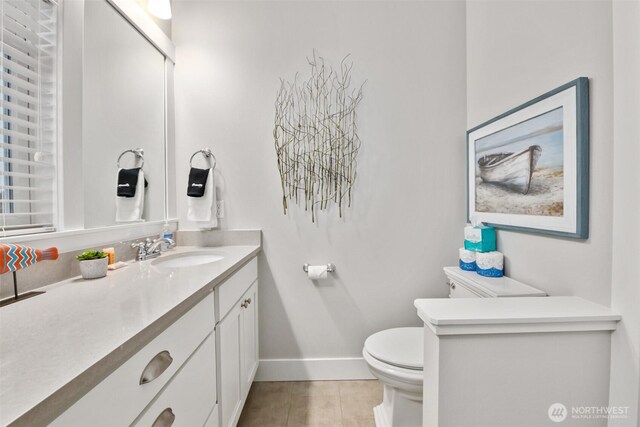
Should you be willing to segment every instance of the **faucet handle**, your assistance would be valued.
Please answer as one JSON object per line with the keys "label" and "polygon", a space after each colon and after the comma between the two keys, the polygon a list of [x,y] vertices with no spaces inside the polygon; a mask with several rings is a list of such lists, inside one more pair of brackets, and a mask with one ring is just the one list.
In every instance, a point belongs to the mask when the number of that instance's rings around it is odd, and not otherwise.
{"label": "faucet handle", "polygon": [[168,249],[172,249],[172,248],[176,247],[176,241],[170,238],[166,238],[167,242],[167,247]]}
{"label": "faucet handle", "polygon": [[146,255],[147,251],[147,246],[146,242],[142,241],[137,242],[131,243],[131,248],[137,249],[137,251],[136,260],[140,261],[144,259]]}

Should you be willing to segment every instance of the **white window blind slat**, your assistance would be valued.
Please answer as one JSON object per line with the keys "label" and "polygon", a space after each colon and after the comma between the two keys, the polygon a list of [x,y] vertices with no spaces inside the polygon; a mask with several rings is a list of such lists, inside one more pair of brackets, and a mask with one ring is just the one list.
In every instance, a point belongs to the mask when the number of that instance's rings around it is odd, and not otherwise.
{"label": "white window blind slat", "polygon": [[8,110],[12,111],[15,115],[17,113],[25,116],[37,118],[38,114],[36,107],[27,103],[22,103],[23,105],[17,102],[14,102],[12,98],[12,100],[4,102],[3,107]]}
{"label": "white window blind slat", "polygon": [[50,30],[55,30],[55,26],[47,26],[46,23],[51,21],[51,8],[42,8],[38,1],[34,2],[30,1],[16,0],[3,0],[5,1],[19,12],[29,17],[31,21],[30,28],[44,27]]}
{"label": "white window blind slat", "polygon": [[3,24],[18,36],[25,39],[35,47],[37,47],[39,40],[38,31],[33,31],[36,29],[36,25],[32,21],[29,15],[23,13],[13,8],[10,2],[5,3],[5,12],[3,18]]}
{"label": "white window blind slat", "polygon": [[25,28],[25,31],[29,31],[35,34],[35,41],[37,44],[37,35],[52,30],[45,25],[46,20],[46,16],[41,15],[40,13],[31,7],[25,8],[21,7],[20,2],[21,1],[3,0],[7,2],[6,7],[5,16],[14,20]]}
{"label": "white window blind slat", "polygon": [[4,215],[8,218],[27,217],[40,216],[51,215],[51,211],[44,211],[40,212],[33,212],[13,213],[4,213]]}
{"label": "white window blind slat", "polygon": [[33,193],[45,192],[49,192],[52,190],[43,188],[41,189],[29,187],[15,186],[0,186],[0,192],[1,190],[3,192],[7,190],[12,191],[29,191]]}
{"label": "white window blind slat", "polygon": [[29,67],[34,70],[38,69],[37,68],[37,59],[32,56],[26,54],[7,43],[3,42],[0,47],[4,53],[11,57],[15,61],[20,63],[24,66]]}
{"label": "white window blind slat", "polygon": [[0,237],[54,231],[56,204],[55,191],[56,163],[57,79],[56,75],[57,5],[49,0],[0,0],[0,73]]}
{"label": "white window blind slat", "polygon": [[[18,126],[26,129],[33,130],[33,134],[36,135],[38,123],[34,121],[35,122],[25,120],[19,117],[18,114],[11,116],[3,114],[0,115],[0,120],[6,123],[10,123],[14,126]],[[6,103],[3,107],[7,107]]]}
{"label": "white window blind slat", "polygon": [[[13,233],[6,233],[6,237],[7,236],[22,234],[33,234],[39,231],[33,230],[32,231],[32,227],[27,227],[19,225],[15,226],[7,226],[6,229],[9,230],[24,230],[27,232]],[[45,223],[41,223],[39,224],[33,224],[42,227],[52,227],[52,225],[50,224]],[[52,228],[48,230],[46,231],[54,231]]]}
{"label": "white window blind slat", "polygon": [[11,119],[14,124],[28,128],[32,128],[36,124],[37,126],[38,111],[31,106],[30,103],[16,102],[11,98],[9,102],[5,101],[2,105],[5,111],[9,111],[9,115],[5,114],[0,115],[0,120],[7,122]]}
{"label": "white window blind slat", "polygon": [[38,87],[31,82],[27,79],[22,78],[17,75],[6,73],[8,72],[3,72],[0,78],[2,83],[8,83],[12,86],[34,94],[38,94]]}
{"label": "white window blind slat", "polygon": [[36,135],[32,135],[22,132],[16,130],[2,129],[0,133],[3,137],[2,139],[3,141],[8,137],[12,138],[11,145],[4,142],[1,144],[4,146],[12,146],[10,147],[4,147],[7,148],[11,148],[24,151],[28,151],[34,154],[40,150],[28,148],[36,144]]}
{"label": "white window blind slat", "polygon": [[4,237],[18,236],[34,234],[45,232],[50,232],[55,230],[51,224],[34,224],[39,226],[36,228],[10,227],[6,227],[4,233]]}
{"label": "white window blind slat", "polygon": [[24,66],[17,62],[5,56],[4,61],[4,67],[11,70],[11,74],[22,76],[24,78],[32,79],[36,81],[39,79],[39,73],[29,68]]}
{"label": "white window blind slat", "polygon": [[44,169],[48,169],[54,166],[55,165],[43,162],[38,162],[30,160],[25,160],[14,158],[12,160],[12,164],[15,165],[29,166],[40,167]]}
{"label": "white window blind slat", "polygon": [[27,30],[21,25],[9,17],[3,16],[2,22],[4,39],[6,43],[25,53],[35,56],[39,49],[38,45],[33,43],[37,43],[37,36]]}
{"label": "white window blind slat", "polygon": [[[48,203],[48,201],[46,200],[42,200],[32,199],[22,200],[12,199],[6,202],[8,203],[21,204],[29,204]],[[2,202],[2,199],[0,199],[0,202]]]}
{"label": "white window blind slat", "polygon": [[32,180],[37,179],[47,180],[52,179],[52,176],[43,174],[30,173],[24,172],[1,171],[0,176],[6,177],[23,178],[28,178]]}
{"label": "white window blind slat", "polygon": [[2,91],[3,95],[7,96],[9,98],[5,98],[4,102],[7,102],[7,99],[10,102],[22,102],[35,105],[36,107],[38,104],[38,99],[33,94],[25,93],[14,89],[5,85],[2,85]]}

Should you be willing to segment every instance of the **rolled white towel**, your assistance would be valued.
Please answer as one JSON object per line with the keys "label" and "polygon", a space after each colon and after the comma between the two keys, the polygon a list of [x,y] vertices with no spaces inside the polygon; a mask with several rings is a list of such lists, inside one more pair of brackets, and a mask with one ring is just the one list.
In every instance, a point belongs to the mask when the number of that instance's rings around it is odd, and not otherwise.
{"label": "rolled white towel", "polygon": [[120,223],[141,221],[144,209],[145,187],[145,179],[144,172],[141,168],[138,173],[138,178],[134,197],[120,197],[116,196],[116,222]]}
{"label": "rolled white towel", "polygon": [[207,177],[204,194],[202,197],[193,197],[187,196],[188,209],[187,214],[188,220],[196,223],[199,228],[214,228],[218,226],[218,221],[216,213],[216,208],[217,202],[214,176],[213,169],[210,168]]}

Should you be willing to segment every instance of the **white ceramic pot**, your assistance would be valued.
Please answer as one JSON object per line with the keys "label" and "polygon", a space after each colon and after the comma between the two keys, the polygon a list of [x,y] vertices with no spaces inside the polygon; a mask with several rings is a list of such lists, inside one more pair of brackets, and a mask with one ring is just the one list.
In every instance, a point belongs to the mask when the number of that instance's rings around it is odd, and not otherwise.
{"label": "white ceramic pot", "polygon": [[80,261],[80,269],[83,279],[94,279],[104,277],[107,275],[108,265],[108,257],[103,258],[91,260],[86,260]]}

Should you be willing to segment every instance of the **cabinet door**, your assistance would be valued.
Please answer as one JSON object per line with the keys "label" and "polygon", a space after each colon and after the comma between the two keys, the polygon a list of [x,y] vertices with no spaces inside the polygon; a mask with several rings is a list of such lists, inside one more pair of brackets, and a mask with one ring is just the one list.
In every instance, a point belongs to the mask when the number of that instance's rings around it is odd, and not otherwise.
{"label": "cabinet door", "polygon": [[258,362],[258,287],[256,281],[251,286],[244,295],[242,299],[244,306],[242,310],[242,369],[243,398],[246,398],[256,373]]}
{"label": "cabinet door", "polygon": [[220,392],[218,397],[221,416],[221,426],[226,427],[235,426],[239,417],[239,413],[241,409],[242,395],[241,367],[242,367],[241,353],[242,325],[241,317],[244,309],[240,307],[242,300],[239,300],[222,321],[217,325],[217,335],[219,338],[220,372]]}

